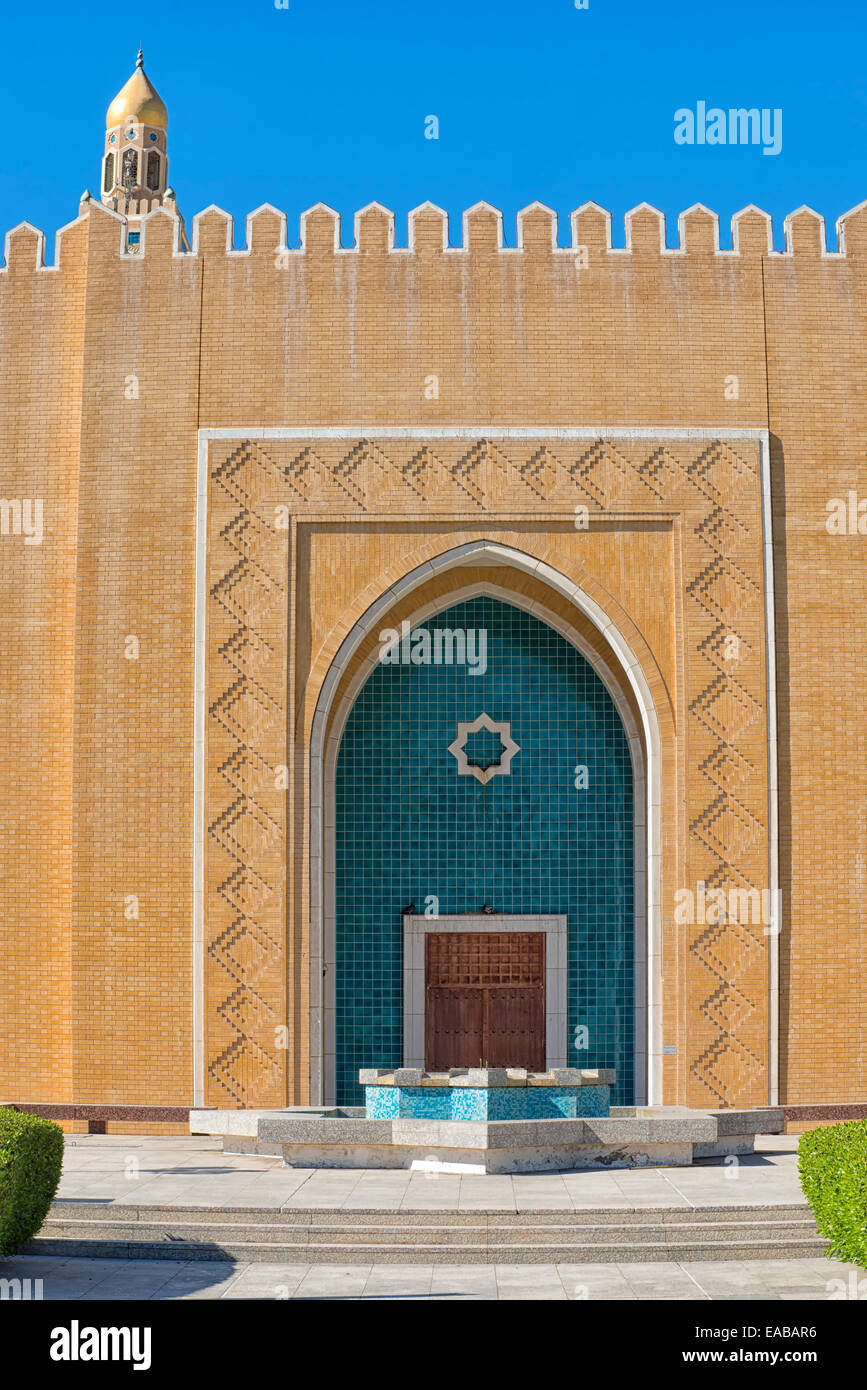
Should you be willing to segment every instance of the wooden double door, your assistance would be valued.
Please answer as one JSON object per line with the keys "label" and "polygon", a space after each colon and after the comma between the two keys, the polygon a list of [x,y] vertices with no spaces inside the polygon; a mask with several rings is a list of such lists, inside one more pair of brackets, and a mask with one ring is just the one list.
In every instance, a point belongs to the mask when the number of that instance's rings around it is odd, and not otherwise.
{"label": "wooden double door", "polygon": [[428,932],[425,941],[425,1069],[443,1071],[451,1067],[511,1066],[545,1070],[545,932]]}

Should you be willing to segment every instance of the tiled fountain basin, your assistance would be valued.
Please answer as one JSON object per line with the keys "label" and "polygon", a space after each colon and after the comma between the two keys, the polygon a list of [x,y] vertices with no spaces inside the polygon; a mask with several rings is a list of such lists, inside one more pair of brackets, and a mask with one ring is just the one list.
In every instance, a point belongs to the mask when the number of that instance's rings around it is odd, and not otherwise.
{"label": "tiled fountain basin", "polygon": [[358,1077],[365,1090],[365,1111],[367,1119],[424,1119],[442,1121],[487,1121],[597,1118],[609,1115],[610,1089],[616,1076],[613,1071],[559,1069],[537,1074],[514,1068],[455,1069],[445,1073],[430,1073],[404,1067],[396,1070],[362,1070]]}

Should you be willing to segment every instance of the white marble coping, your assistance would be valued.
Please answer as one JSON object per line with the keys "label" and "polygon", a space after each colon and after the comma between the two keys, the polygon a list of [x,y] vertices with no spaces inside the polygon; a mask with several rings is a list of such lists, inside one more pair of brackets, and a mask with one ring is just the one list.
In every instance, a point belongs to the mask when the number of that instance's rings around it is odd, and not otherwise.
{"label": "white marble coping", "polygon": [[610,1086],[614,1084],[616,1075],[614,1069],[594,1069],[554,1068],[546,1072],[529,1072],[522,1068],[454,1068],[447,1072],[431,1073],[415,1068],[394,1069],[360,1069],[359,1082],[362,1086],[437,1087],[507,1088],[532,1086],[553,1087]]}

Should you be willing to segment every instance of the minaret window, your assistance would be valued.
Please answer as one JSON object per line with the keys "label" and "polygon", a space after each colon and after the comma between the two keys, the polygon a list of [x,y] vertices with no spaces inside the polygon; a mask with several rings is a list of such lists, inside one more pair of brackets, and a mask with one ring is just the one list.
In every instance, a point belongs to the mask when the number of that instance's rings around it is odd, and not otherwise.
{"label": "minaret window", "polygon": [[147,157],[147,174],[146,179],[147,189],[155,191],[159,189],[160,181],[160,154],[156,151],[149,151]]}
{"label": "minaret window", "polygon": [[106,155],[104,173],[104,191],[108,192],[112,189],[114,181],[114,154],[111,152]]}
{"label": "minaret window", "polygon": [[137,152],[133,150],[128,150],[123,152],[122,177],[122,181],[125,187],[129,181],[133,186],[137,183],[138,173],[138,161]]}

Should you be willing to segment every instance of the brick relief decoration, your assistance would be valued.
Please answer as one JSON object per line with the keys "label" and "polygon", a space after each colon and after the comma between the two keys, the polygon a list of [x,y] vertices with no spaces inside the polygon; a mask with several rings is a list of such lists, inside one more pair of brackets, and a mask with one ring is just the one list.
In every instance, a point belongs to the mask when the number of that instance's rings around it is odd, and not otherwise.
{"label": "brick relief decoration", "polygon": [[[657,439],[627,439],[298,439],[210,441],[208,468],[208,572],[206,593],[205,1022],[206,1104],[275,1106],[295,1098],[286,1079],[306,1043],[287,1022],[292,991],[303,988],[304,967],[287,920],[288,835],[307,836],[306,787],[288,777],[295,754],[290,672],[298,688],[333,629],[334,598],[323,597],[328,620],[293,589],[294,538],[313,522],[351,529],[385,516],[391,525],[389,563],[418,550],[420,521],[451,519],[484,537],[485,523],[503,515],[514,534],[526,518],[525,551],[546,557],[546,537],[575,536],[576,508],[586,508],[589,519],[582,562],[592,571],[594,527],[632,526],[642,519],[673,526],[677,539],[674,575],[640,575],[640,583],[656,587],[676,630],[678,659],[670,687],[675,713],[678,804],[671,812],[678,844],[665,848],[663,870],[664,991],[679,989],[686,1025],[678,1040],[678,1099],[697,1105],[764,1104],[767,1057],[767,933],[765,921],[712,911],[713,890],[768,893],[766,688],[759,444],[751,440]],[[359,577],[353,598],[383,571],[382,557],[371,544],[370,571]],[[629,610],[618,575],[596,570],[596,578]]]}
{"label": "brick relief decoration", "polygon": [[[693,528],[698,563],[703,551],[712,557],[686,579],[689,680],[687,701],[690,719],[688,785],[693,785],[693,769],[704,779],[689,804],[690,860],[696,863],[696,879],[708,889],[722,890],[729,904],[733,890],[757,890],[761,904],[768,901],[763,603],[759,518],[749,512],[758,492],[756,468],[723,444],[700,451],[688,470],[689,481],[707,501],[706,515]],[[735,1104],[765,1072],[768,928],[750,902],[749,913],[704,911],[708,923],[691,923],[689,954],[700,967],[695,1002],[706,1025],[704,1046],[694,1047],[689,1056],[690,1073],[716,1104]]]}
{"label": "brick relief decoration", "polygon": [[283,1066],[275,1041],[283,1021],[282,976],[285,960],[285,905],[280,864],[284,851],[284,815],[276,768],[285,757],[285,559],[272,528],[254,511],[260,483],[258,459],[243,445],[229,453],[211,473],[215,549],[224,557],[218,577],[208,585],[207,698],[208,797],[206,819],[209,900],[206,915],[207,1092],[224,1105],[245,1107],[253,1096],[264,1106],[282,1104]]}

